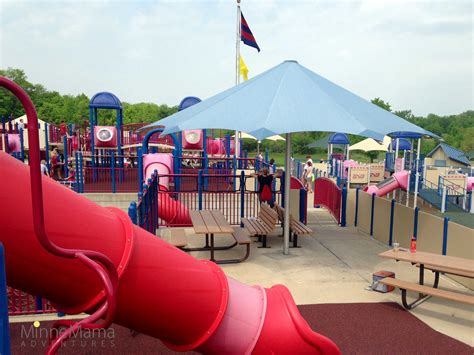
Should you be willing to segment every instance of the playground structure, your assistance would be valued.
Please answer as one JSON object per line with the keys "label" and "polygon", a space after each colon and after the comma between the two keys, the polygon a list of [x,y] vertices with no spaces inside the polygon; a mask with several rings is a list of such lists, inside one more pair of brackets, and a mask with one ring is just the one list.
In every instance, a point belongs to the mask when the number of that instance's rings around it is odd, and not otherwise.
{"label": "playground structure", "polygon": [[[388,198],[390,194],[401,202],[402,194],[396,191],[404,191],[405,203],[407,207],[412,193],[414,208],[416,208],[418,197],[438,209],[441,213],[452,212],[474,213],[474,204],[472,190],[474,183],[474,177],[465,173],[461,173],[453,169],[440,173],[436,170],[428,170],[420,153],[420,146],[421,136],[410,132],[395,132],[392,136],[383,162],[371,164],[361,163],[348,158],[349,142],[343,134],[334,134],[329,137],[328,144],[328,161],[314,164],[316,176],[314,202],[315,207],[324,206],[329,210],[337,222],[342,226],[346,224],[345,207],[347,193],[350,189],[359,188],[371,195]],[[341,144],[343,153],[333,153],[333,144]],[[300,163],[291,169],[300,177]],[[418,148],[414,148],[414,140],[418,140]]]}
{"label": "playground structure", "polygon": [[[112,321],[162,339],[169,348],[181,351],[196,349],[203,352],[240,353],[289,353],[316,352],[326,354],[339,354],[337,346],[328,339],[312,331],[299,313],[289,292],[283,285],[265,289],[259,286],[250,287],[226,277],[220,268],[213,263],[198,261],[134,225],[129,218],[118,209],[101,207],[40,175],[37,121],[35,109],[27,94],[17,85],[6,79],[0,78],[0,84],[13,92],[21,101],[33,126],[28,132],[31,145],[29,168],[1,151],[0,157],[3,193],[14,204],[0,216],[2,228],[0,239],[5,246],[7,278],[10,285],[29,293],[43,295],[56,304],[58,308],[70,313],[93,312],[90,316],[76,323],[71,321],[60,321],[55,324],[70,327],[51,343],[49,352],[53,354],[78,327],[93,329],[109,326]],[[23,206],[33,206],[26,214]],[[156,284],[156,275],[160,275],[162,281]],[[89,220],[88,227],[84,228],[83,220]],[[72,206],[64,211],[63,205]],[[44,229],[48,220],[48,232]],[[103,317],[102,323],[95,323]]]}

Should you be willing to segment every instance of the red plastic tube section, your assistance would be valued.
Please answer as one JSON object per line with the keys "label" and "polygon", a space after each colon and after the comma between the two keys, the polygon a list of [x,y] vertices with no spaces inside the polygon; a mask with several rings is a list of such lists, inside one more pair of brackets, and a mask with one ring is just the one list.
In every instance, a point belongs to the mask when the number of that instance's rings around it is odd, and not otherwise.
{"label": "red plastic tube section", "polygon": [[155,170],[157,171],[158,175],[162,175],[159,180],[159,190],[165,193],[158,193],[158,216],[163,220],[170,224],[177,225],[191,225],[191,220],[188,208],[183,204],[180,201],[172,199],[168,193],[170,176],[173,172],[173,159],[171,154],[167,153],[156,153],[144,155],[143,161],[145,181],[147,181],[151,177]]}
{"label": "red plastic tube section", "polygon": [[[45,176],[43,180],[45,219],[45,226],[51,241],[64,248],[90,249],[108,256],[119,273],[120,278],[114,322],[161,339],[178,351],[192,349],[205,342],[218,326],[225,312],[228,301],[228,285],[223,271],[213,263],[196,259],[134,225],[125,213],[118,209],[101,207]],[[64,258],[47,253],[39,243],[35,235],[31,210],[31,199],[28,167],[22,163],[0,151],[0,200],[4,201],[0,215],[0,241],[5,244],[7,277],[10,286],[32,294],[42,296],[62,308],[89,312],[96,309],[104,295],[102,283],[93,272],[77,260]]]}

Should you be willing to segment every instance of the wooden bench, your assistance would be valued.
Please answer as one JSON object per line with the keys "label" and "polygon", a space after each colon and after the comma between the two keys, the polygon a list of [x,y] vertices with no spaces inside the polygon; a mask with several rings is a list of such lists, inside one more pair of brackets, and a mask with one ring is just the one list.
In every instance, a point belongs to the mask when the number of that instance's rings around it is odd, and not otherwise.
{"label": "wooden bench", "polygon": [[[411,309],[425,300],[430,296],[439,297],[458,302],[465,303],[470,305],[474,305],[474,296],[459,293],[440,289],[414,283],[403,281],[396,279],[386,277],[378,282],[388,286],[392,286],[398,288],[402,291],[402,300],[403,306],[407,309]],[[407,303],[406,294],[407,290],[417,292],[423,296],[420,297],[410,304]]]}
{"label": "wooden bench", "polygon": [[[185,230],[182,228],[169,228],[164,230],[165,231],[166,231],[168,235],[166,236],[160,233],[158,236],[172,245],[178,248],[184,248],[188,244]],[[157,231],[160,232],[160,230]]]}
{"label": "wooden bench", "polygon": [[[312,233],[313,231],[299,220],[295,219],[290,215],[290,239],[293,238],[293,248],[298,248],[298,235],[307,235]],[[284,223],[285,209],[276,203],[274,207],[276,211],[282,227],[283,228]]]}
{"label": "wooden bench", "polygon": [[261,248],[267,248],[267,242],[266,244],[267,235],[271,233],[275,228],[277,221],[277,214],[267,203],[262,203],[260,206],[260,210],[257,217],[246,218],[242,218],[242,222],[250,234],[250,236],[254,236],[259,238],[262,243]]}

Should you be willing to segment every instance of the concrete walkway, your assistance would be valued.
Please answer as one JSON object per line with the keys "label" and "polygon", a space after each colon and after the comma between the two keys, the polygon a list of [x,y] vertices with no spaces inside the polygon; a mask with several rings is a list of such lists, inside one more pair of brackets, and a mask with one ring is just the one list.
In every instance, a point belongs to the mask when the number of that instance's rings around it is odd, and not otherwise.
{"label": "concrete walkway", "polygon": [[[372,282],[372,273],[381,270],[395,271],[397,277],[403,280],[414,282],[418,282],[418,269],[410,265],[380,258],[378,254],[388,249],[388,247],[360,233],[353,227],[342,228],[337,226],[330,215],[324,209],[310,209],[309,214],[309,225],[314,231],[313,236],[300,238],[301,249],[290,249],[290,256],[282,255],[282,245],[281,228],[277,228],[272,236],[268,238],[269,249],[257,249],[257,243],[253,243],[250,257],[245,263],[222,265],[226,274],[246,284],[258,284],[268,287],[278,284],[283,284],[289,288],[297,304],[336,303],[377,302],[396,302],[401,304],[400,291],[383,294],[366,289]],[[416,316],[434,329],[473,346],[474,342],[474,309],[470,306],[437,298],[431,298],[411,311]],[[473,294],[474,292],[442,275],[439,287]],[[192,245],[202,245],[203,238],[195,236],[192,228],[187,230]],[[232,236],[215,237],[218,245],[230,244]],[[217,256],[238,256],[243,250],[217,252]],[[204,259],[210,257],[208,252],[195,252],[191,255]],[[425,278],[426,284],[432,284],[434,278],[430,272],[426,272]]]}

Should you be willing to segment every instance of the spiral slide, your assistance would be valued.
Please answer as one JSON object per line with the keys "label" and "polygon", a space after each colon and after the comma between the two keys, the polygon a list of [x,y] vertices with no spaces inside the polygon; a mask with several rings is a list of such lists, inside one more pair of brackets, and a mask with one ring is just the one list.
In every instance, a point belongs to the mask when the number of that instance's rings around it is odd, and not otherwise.
{"label": "spiral slide", "polygon": [[396,189],[400,188],[406,191],[409,181],[409,175],[408,171],[401,171],[394,174],[390,177],[386,179],[375,185],[371,185],[364,188],[364,191],[372,195],[374,192],[376,196],[382,196],[391,192]]}
{"label": "spiral slide", "polygon": [[[44,225],[50,240],[61,247],[87,249],[106,255],[116,268],[119,277],[114,322],[160,339],[171,349],[179,351],[195,350],[203,353],[252,354],[340,354],[339,348],[330,340],[314,332],[300,315],[288,289],[280,285],[269,288],[244,285],[226,276],[220,267],[211,262],[197,260],[133,224],[125,213],[116,208],[104,208],[43,176]],[[5,246],[7,278],[9,286],[46,298],[68,313],[93,312],[102,301],[105,293],[101,282],[94,272],[76,259],[57,256],[46,251],[38,241],[34,230],[28,166],[0,151],[0,200],[8,202],[8,208],[2,208],[0,215],[0,240]],[[159,168],[160,161],[153,168]]]}
{"label": "spiral slide", "polygon": [[[165,192],[169,190],[169,181],[170,179],[168,175],[173,173],[173,159],[172,154],[166,153],[156,153],[154,154],[146,154],[143,158],[144,176],[146,181],[151,177],[155,170],[157,171],[159,175],[165,175],[159,179],[159,190]],[[158,216],[162,219],[171,224],[172,223],[176,225],[190,225],[191,221],[188,208],[180,202],[171,198],[168,194],[162,193],[158,195]]]}

